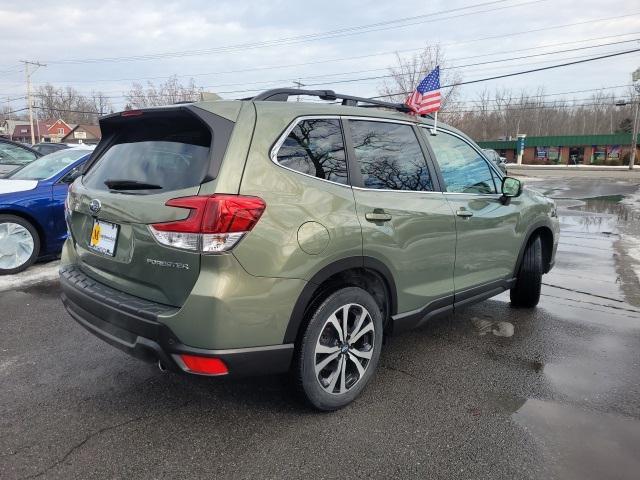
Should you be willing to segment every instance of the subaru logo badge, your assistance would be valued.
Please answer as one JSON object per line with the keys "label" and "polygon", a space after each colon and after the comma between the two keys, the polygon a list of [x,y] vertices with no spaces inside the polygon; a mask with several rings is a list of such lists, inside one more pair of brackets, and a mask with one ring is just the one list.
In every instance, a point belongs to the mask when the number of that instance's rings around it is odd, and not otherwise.
{"label": "subaru logo badge", "polygon": [[94,199],[92,200],[91,200],[89,205],[89,209],[92,213],[97,214],[101,209],[101,203],[98,199]]}

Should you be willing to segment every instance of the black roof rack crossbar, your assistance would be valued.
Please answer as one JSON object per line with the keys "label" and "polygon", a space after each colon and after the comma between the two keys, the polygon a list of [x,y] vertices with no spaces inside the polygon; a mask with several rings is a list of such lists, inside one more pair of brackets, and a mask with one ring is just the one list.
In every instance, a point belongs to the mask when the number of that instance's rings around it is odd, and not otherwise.
{"label": "black roof rack crossbar", "polygon": [[342,105],[349,106],[356,106],[360,103],[367,104],[361,106],[376,106],[383,107],[403,112],[410,112],[410,110],[406,105],[399,103],[385,102],[385,101],[335,93],[333,90],[309,90],[289,88],[281,88],[268,90],[248,99],[254,101],[279,101],[286,102],[290,96],[311,96],[330,101],[342,100]]}

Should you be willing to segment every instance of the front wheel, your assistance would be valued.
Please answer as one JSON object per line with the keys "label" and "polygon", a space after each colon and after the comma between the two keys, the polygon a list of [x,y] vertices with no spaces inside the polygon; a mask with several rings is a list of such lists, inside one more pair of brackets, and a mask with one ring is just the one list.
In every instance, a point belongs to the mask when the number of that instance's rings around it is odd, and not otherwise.
{"label": "front wheel", "polygon": [[511,305],[515,307],[534,308],[538,303],[540,298],[543,269],[542,252],[541,238],[537,236],[530,241],[524,254],[515,285],[510,292]]}
{"label": "front wheel", "polygon": [[11,274],[17,273],[24,270],[34,263],[37,257],[40,246],[39,236],[34,226],[29,222],[23,218],[12,215],[0,215],[0,275]]}
{"label": "front wheel", "polygon": [[375,372],[379,360],[383,337],[383,324],[380,309],[371,295],[359,287],[347,287],[333,293],[315,309],[299,346],[294,369],[297,386],[306,400],[314,407],[320,410],[329,411],[341,408],[353,401],[363,390]]}

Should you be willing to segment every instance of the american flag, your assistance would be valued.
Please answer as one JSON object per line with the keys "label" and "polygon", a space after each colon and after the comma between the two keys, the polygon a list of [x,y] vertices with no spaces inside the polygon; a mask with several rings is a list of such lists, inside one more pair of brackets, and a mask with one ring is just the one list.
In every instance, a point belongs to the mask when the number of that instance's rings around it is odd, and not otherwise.
{"label": "american flag", "polygon": [[406,99],[405,103],[415,114],[425,114],[438,111],[441,105],[441,100],[439,70],[439,66],[436,66],[434,70],[429,73],[420,83],[414,92]]}

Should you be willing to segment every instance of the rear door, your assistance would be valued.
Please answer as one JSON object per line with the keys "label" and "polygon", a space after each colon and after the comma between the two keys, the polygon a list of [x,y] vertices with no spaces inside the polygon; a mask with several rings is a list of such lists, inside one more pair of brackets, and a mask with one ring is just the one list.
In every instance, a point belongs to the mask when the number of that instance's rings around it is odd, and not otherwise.
{"label": "rear door", "polygon": [[[210,114],[206,123],[188,108],[172,108],[137,112],[110,117],[102,121],[103,140],[96,150],[82,178],[74,183],[69,196],[69,203],[71,210],[70,226],[82,269],[90,276],[112,287],[143,298],[170,305],[180,306],[189,294],[199,274],[200,264],[200,253],[161,245],[152,234],[148,225],[184,219],[190,215],[191,210],[164,205],[168,200],[198,194],[202,183],[215,177],[215,164],[222,160],[215,155],[223,155],[233,122]],[[219,129],[210,117],[216,117],[222,125]]]}
{"label": "rear door", "polygon": [[521,239],[516,229],[519,218],[519,200],[515,199],[505,206],[501,201],[501,177],[488,163],[479,150],[462,137],[452,133],[441,130],[435,135],[424,134],[433,151],[440,171],[446,198],[456,215],[457,240],[455,270],[456,302],[459,292],[476,287],[482,288],[493,282],[511,278],[519,250]]}
{"label": "rear door", "polygon": [[398,295],[398,314],[421,309],[437,300],[452,303],[455,244],[455,223],[451,209],[444,196],[438,189],[435,174],[426,159],[424,145],[419,140],[417,128],[410,123],[356,118],[345,119],[345,130],[350,152],[352,180],[358,217],[362,226],[364,255],[381,261],[390,268],[394,278]]}

